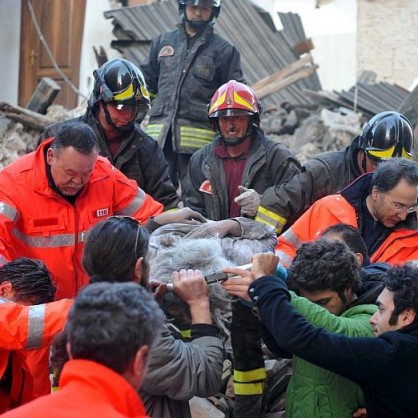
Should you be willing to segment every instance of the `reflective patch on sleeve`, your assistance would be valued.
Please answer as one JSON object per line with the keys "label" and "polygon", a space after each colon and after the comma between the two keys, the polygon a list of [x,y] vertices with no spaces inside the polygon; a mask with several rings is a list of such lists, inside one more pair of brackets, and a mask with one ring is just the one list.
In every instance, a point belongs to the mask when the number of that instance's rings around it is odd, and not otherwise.
{"label": "reflective patch on sleeve", "polygon": [[46,307],[44,303],[40,305],[34,305],[29,307],[28,326],[28,336],[27,343],[25,349],[32,349],[41,347],[42,342],[44,334],[45,316],[45,311]]}

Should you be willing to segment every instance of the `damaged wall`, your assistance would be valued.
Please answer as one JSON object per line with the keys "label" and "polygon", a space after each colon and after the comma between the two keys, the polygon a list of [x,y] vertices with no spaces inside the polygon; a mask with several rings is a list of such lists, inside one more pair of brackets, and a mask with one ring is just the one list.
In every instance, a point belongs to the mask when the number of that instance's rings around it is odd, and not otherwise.
{"label": "damaged wall", "polygon": [[358,0],[358,29],[357,46],[358,72],[364,69],[376,72],[380,80],[398,84],[409,89],[418,75],[416,64],[418,60],[418,2],[414,0]]}

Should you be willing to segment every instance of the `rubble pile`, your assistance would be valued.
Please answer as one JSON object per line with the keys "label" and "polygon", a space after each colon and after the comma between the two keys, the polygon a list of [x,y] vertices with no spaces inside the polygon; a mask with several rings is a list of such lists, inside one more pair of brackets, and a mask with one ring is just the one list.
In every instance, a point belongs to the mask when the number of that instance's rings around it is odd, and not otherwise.
{"label": "rubble pile", "polygon": [[[345,108],[330,109],[325,107],[313,106],[294,106],[284,102],[281,106],[271,106],[265,109],[261,116],[261,127],[271,139],[288,146],[302,163],[318,153],[341,149],[347,146],[359,132],[365,120],[360,113],[355,113]],[[40,131],[29,128],[22,123],[13,121],[0,112],[0,168],[4,167],[23,154],[33,151],[36,147]],[[47,115],[54,122],[68,119],[84,114],[85,104],[74,109],[69,110],[59,105],[52,105],[48,108]]]}

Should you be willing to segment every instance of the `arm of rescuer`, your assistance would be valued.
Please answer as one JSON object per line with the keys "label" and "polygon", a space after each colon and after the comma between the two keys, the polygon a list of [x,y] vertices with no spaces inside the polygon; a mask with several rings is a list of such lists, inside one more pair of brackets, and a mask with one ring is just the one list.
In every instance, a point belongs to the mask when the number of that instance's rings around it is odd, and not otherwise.
{"label": "arm of rescuer", "polygon": [[169,332],[166,325],[163,329],[160,338],[156,345],[159,350],[151,350],[149,360],[147,374],[143,384],[141,393],[158,396],[167,396],[171,399],[180,400],[190,400],[193,396],[206,397],[211,396],[218,392],[221,386],[224,355],[224,347],[219,335],[219,328],[213,324],[211,316],[207,285],[200,271],[196,270],[181,270],[172,274],[172,280],[175,295],[183,300],[190,307],[191,319],[191,342],[186,342],[175,338]]}
{"label": "arm of rescuer", "polygon": [[0,349],[8,350],[33,349],[39,348],[50,344],[55,336],[64,328],[68,314],[73,302],[72,300],[63,300],[37,305],[28,306],[15,303],[4,299],[0,299]]}
{"label": "arm of rescuer", "polygon": [[296,175],[288,181],[269,188],[262,194],[260,203],[255,220],[265,223],[274,227],[278,235],[282,232],[284,227],[292,224],[317,200],[325,196],[336,192],[334,181],[329,168],[321,159],[313,158],[306,162],[300,173]]}
{"label": "arm of rescuer", "polygon": [[[155,200],[137,185],[136,181],[128,178],[113,166],[110,167],[113,177],[114,190],[113,201],[113,215],[132,216],[142,223],[150,233],[162,225],[169,223],[182,223],[199,224],[207,221],[200,213],[194,211],[189,208],[175,209],[170,210],[163,213],[164,206]],[[110,162],[101,160],[106,164],[110,164]]]}

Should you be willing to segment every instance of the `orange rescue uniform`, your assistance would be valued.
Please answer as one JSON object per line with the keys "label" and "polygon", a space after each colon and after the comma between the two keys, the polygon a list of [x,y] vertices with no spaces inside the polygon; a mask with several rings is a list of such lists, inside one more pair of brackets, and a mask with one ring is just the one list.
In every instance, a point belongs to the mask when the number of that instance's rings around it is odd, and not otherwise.
{"label": "orange rescue uniform", "polygon": [[127,178],[106,159],[99,156],[93,170],[90,179],[73,204],[54,191],[49,184],[46,168],[45,154],[54,138],[50,138],[42,143],[35,152],[25,155],[3,169],[0,174],[0,263],[4,263],[22,256],[43,260],[54,277],[57,283],[56,299],[75,297],[80,289],[88,283],[88,277],[82,266],[82,256],[84,245],[89,229],[94,225],[112,215],[125,215],[132,216],[144,223],[152,216],[160,214],[163,210],[163,205],[153,199],[137,186],[136,182]]}

